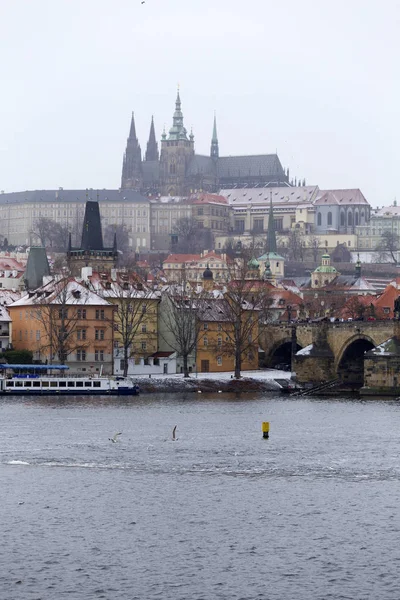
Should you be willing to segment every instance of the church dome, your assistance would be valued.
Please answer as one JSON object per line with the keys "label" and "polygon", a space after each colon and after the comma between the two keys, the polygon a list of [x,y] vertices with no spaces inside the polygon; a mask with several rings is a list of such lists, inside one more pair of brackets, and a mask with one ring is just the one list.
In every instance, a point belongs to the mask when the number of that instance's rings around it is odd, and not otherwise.
{"label": "church dome", "polygon": [[248,268],[251,269],[257,269],[261,266],[260,265],[258,261],[255,257],[254,257],[248,261]]}
{"label": "church dome", "polygon": [[213,278],[213,274],[211,270],[207,264],[207,267],[203,273],[203,279],[208,280],[212,280]]}

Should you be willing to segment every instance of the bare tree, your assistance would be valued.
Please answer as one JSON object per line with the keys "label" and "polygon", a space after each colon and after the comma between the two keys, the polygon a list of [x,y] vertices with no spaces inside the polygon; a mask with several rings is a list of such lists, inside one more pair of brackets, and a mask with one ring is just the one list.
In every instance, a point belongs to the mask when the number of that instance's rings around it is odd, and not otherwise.
{"label": "bare tree", "polygon": [[263,328],[259,326],[270,320],[271,312],[272,297],[269,284],[261,280],[255,280],[249,274],[248,264],[252,257],[251,250],[243,249],[241,257],[236,260],[234,265],[230,264],[231,274],[230,281],[223,295],[223,311],[225,318],[222,324],[222,329],[225,333],[225,341],[223,345],[223,352],[234,356],[235,362],[235,378],[239,379],[241,375],[242,365],[245,356],[257,355],[260,337]]}
{"label": "bare tree", "polygon": [[189,369],[188,358],[196,349],[200,333],[201,323],[198,315],[204,310],[204,306],[208,296],[207,292],[199,288],[192,288],[183,276],[179,283],[170,286],[162,292],[160,312],[160,334],[166,344],[178,354],[183,359],[183,367],[184,377],[189,377]]}
{"label": "bare tree", "polygon": [[304,237],[300,230],[296,228],[289,230],[288,239],[288,246],[289,256],[292,260],[296,260],[300,259],[302,261],[304,260],[304,256],[305,244]]}
{"label": "bare tree", "polygon": [[173,234],[176,240],[171,246],[171,250],[175,252],[194,254],[206,249],[210,249],[212,245],[212,235],[209,229],[199,227],[197,222],[193,218],[184,217],[177,221],[173,229]]}
{"label": "bare tree", "polygon": [[104,230],[104,245],[108,247],[112,247],[114,240],[114,234],[116,234],[117,242],[117,248],[124,253],[129,252],[129,232],[127,227],[123,224],[116,225],[108,225]]}
{"label": "bare tree", "polygon": [[45,217],[40,217],[35,222],[31,233],[39,239],[42,246],[47,247],[47,246],[64,251],[67,249],[68,239],[69,233],[67,228],[53,220]]}
{"label": "bare tree", "polygon": [[363,319],[365,315],[369,314],[369,305],[362,301],[360,297],[356,296],[351,296],[347,301],[344,306],[343,313],[346,318],[357,319]]}
{"label": "bare tree", "polygon": [[115,305],[114,322],[114,327],[116,331],[116,339],[122,344],[123,360],[123,374],[126,378],[128,373],[129,359],[136,354],[144,354],[140,343],[151,334],[149,324],[157,319],[157,312],[155,307],[158,302],[158,296],[150,290],[133,274],[119,273],[116,281],[107,281],[101,295]]}
{"label": "bare tree", "polygon": [[88,344],[86,340],[86,329],[77,327],[82,318],[82,309],[85,305],[87,294],[85,288],[69,278],[52,281],[35,292],[34,303],[36,307],[33,316],[42,326],[44,334],[38,342],[38,349],[49,353],[51,363],[56,356],[60,364],[65,364],[70,354],[86,348]]}
{"label": "bare tree", "polygon": [[398,234],[394,232],[389,230],[385,230],[382,234],[380,243],[378,244],[377,249],[382,255],[389,255],[393,263],[397,264],[397,259],[396,254],[400,247],[400,239]]}
{"label": "bare tree", "polygon": [[319,237],[314,234],[310,234],[307,240],[307,244],[310,249],[312,253],[314,262],[317,262],[318,258],[318,251],[321,245],[321,241]]}

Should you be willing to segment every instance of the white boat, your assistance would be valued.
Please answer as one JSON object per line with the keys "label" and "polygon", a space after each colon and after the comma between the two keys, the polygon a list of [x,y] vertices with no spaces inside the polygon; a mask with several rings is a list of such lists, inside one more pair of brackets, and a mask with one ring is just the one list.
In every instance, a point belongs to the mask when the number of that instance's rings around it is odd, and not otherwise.
{"label": "white boat", "polygon": [[86,395],[139,395],[139,386],[129,378],[100,376],[70,376],[66,373],[61,375],[52,375],[47,372],[51,370],[66,371],[68,367],[61,365],[0,365],[1,370],[14,372],[8,376],[6,375],[0,377],[0,395]]}

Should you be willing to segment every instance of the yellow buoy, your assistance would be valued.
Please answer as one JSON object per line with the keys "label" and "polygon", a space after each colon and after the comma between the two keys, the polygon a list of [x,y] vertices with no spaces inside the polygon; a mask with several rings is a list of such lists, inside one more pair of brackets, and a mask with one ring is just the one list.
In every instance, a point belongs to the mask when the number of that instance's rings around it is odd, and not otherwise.
{"label": "yellow buoy", "polygon": [[270,426],[269,422],[262,422],[262,426],[263,438],[268,439],[269,437],[269,426]]}

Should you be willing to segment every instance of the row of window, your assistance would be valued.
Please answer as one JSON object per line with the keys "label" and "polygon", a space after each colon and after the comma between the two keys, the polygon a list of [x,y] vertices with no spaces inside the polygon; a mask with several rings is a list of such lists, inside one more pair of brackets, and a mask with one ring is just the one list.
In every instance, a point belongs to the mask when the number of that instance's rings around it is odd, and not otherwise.
{"label": "row of window", "polygon": [[24,388],[67,388],[75,387],[78,388],[101,388],[101,382],[93,380],[94,381],[60,381],[56,380],[52,381],[24,381],[7,381],[7,387]]}
{"label": "row of window", "polygon": [[[349,211],[347,214],[347,226],[354,226],[352,225],[359,226],[359,213],[356,211],[353,218],[353,212]],[[344,211],[340,211],[340,226],[342,227],[346,226],[346,216]],[[327,226],[332,226],[333,220],[332,212],[327,212]],[[317,215],[317,225],[320,226],[322,225],[322,214],[320,211]],[[362,211],[361,216],[361,220],[365,219],[364,218],[364,211]]]}
{"label": "row of window", "polygon": [[[76,360],[79,362],[83,362],[87,360],[87,355],[86,350],[82,349],[83,350],[78,350],[76,354]],[[95,350],[95,362],[102,361],[104,361],[104,350]]]}

